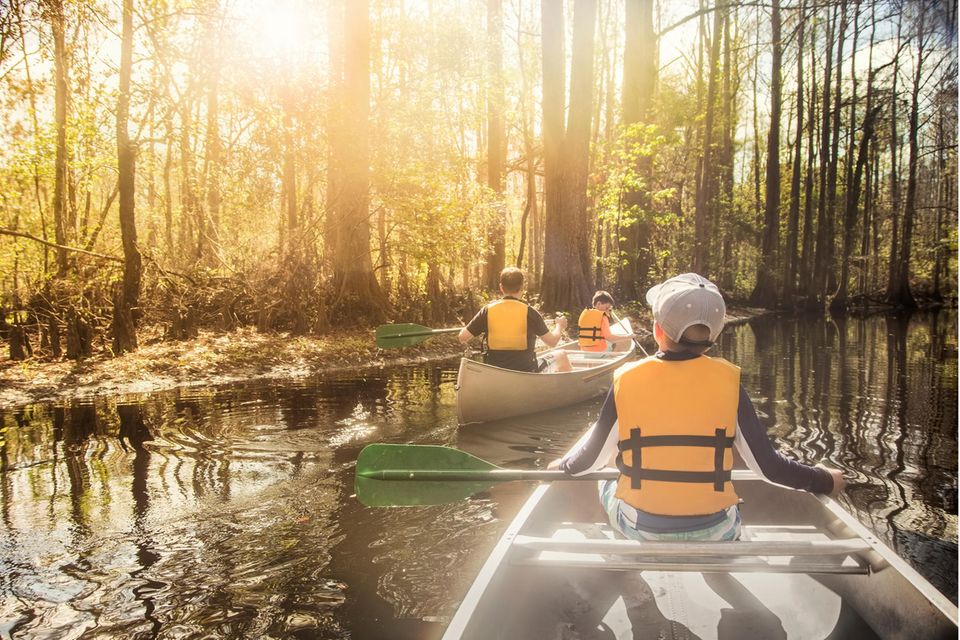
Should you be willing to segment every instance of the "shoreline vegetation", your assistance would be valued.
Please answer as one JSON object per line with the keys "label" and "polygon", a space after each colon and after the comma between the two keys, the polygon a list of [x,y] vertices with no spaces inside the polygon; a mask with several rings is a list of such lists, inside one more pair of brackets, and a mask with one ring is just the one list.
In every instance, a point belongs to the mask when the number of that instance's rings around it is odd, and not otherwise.
{"label": "shoreline vegetation", "polygon": [[[412,347],[386,350],[377,348],[372,329],[333,333],[321,336],[293,336],[285,332],[260,332],[250,326],[230,331],[200,330],[196,338],[180,341],[163,339],[162,328],[158,327],[151,332],[144,329],[141,349],[114,357],[105,346],[89,357],[79,360],[36,357],[21,361],[0,360],[0,409],[12,409],[30,404],[65,402],[125,394],[150,393],[195,386],[211,386],[256,380],[295,380],[332,373],[440,361],[459,357],[468,351],[453,335],[438,336]],[[728,308],[727,325],[740,324],[771,311],[747,307]],[[630,314],[630,318],[641,336],[649,331],[650,317]],[[470,347],[475,352],[480,346],[474,342]]]}

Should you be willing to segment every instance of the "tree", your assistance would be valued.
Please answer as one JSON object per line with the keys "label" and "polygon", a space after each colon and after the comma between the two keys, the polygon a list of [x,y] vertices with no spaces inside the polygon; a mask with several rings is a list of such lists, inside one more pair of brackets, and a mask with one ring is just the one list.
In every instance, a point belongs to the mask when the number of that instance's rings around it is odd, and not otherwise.
{"label": "tree", "polygon": [[779,0],[773,0],[771,14],[772,47],[771,76],[771,120],[767,148],[765,216],[760,259],[757,276],[757,282],[750,298],[752,305],[769,306],[776,304],[778,294],[776,281],[780,219],[779,211],[780,201],[780,163],[779,159],[780,145],[781,95],[781,24]]}
{"label": "tree", "polygon": [[719,80],[719,69],[720,47],[723,30],[723,23],[726,18],[727,10],[726,0],[716,0],[716,13],[713,18],[713,33],[711,41],[708,65],[709,76],[704,120],[702,153],[698,165],[698,172],[695,211],[695,234],[693,260],[693,270],[699,273],[711,273],[710,248],[710,228],[714,214],[714,198],[716,194],[716,170],[712,161],[713,155],[713,134],[716,106],[717,87]]}
{"label": "tree", "polygon": [[133,41],[133,0],[123,0],[123,18],[119,80],[119,90],[116,117],[118,161],[119,209],[120,226],[124,257],[123,285],[115,297],[113,327],[113,350],[116,354],[137,350],[136,322],[139,312],[138,307],[140,292],[142,261],[137,244],[137,234],[135,214],[135,182],[136,148],[130,139],[128,129]]}
{"label": "tree", "polygon": [[388,303],[374,275],[371,256],[369,213],[369,191],[370,36],[369,0],[351,0],[344,5],[343,91],[338,120],[331,126],[340,129],[338,136],[331,140],[331,163],[336,166],[341,181],[339,191],[329,202],[328,213],[336,230],[336,241],[331,245],[332,281],[334,297],[331,306],[333,313],[345,317],[363,318],[374,324],[386,318]]}
{"label": "tree", "polygon": [[[69,70],[65,39],[65,20],[63,0],[49,0],[47,10],[52,30],[54,45],[55,111],[56,149],[53,208],[56,244],[63,246],[68,245],[69,211],[67,200],[67,193],[69,178],[69,151],[67,145],[67,129],[69,82]],[[65,276],[69,268],[67,251],[61,248],[57,250],[58,275]]]}
{"label": "tree", "polygon": [[893,305],[916,308],[917,304],[910,287],[910,271],[914,223],[917,213],[916,205],[918,185],[919,149],[919,109],[920,93],[923,77],[924,63],[930,54],[929,40],[931,36],[926,27],[926,2],[919,2],[915,8],[918,12],[916,28],[917,55],[915,60],[908,126],[908,142],[909,152],[907,189],[904,207],[902,234],[900,248],[894,268],[895,276],[888,294],[888,299]]}
{"label": "tree", "polygon": [[798,261],[798,235],[800,211],[803,132],[803,93],[804,89],[803,76],[804,34],[806,19],[806,3],[801,2],[798,17],[797,54],[797,77],[796,106],[797,114],[792,171],[791,190],[784,255],[785,263],[784,268],[783,301],[791,305],[796,292]]}
{"label": "tree", "polygon": [[496,291],[499,285],[499,275],[505,264],[505,234],[506,230],[505,207],[503,202],[504,188],[504,170],[506,150],[504,123],[504,95],[502,37],[502,0],[487,0],[488,83],[487,118],[487,172],[486,183],[494,198],[495,213],[488,230],[488,240],[491,250],[485,265],[485,284],[490,289]]}
{"label": "tree", "polygon": [[541,292],[544,308],[548,310],[574,309],[583,306],[589,301],[592,287],[590,276],[589,227],[586,220],[586,195],[591,111],[593,91],[593,43],[597,11],[596,0],[576,0],[574,6],[573,46],[568,120],[564,130],[563,108],[565,95],[563,6],[558,2],[543,2],[541,6],[543,29],[543,110],[546,234]]}
{"label": "tree", "polygon": [[[657,75],[657,38],[653,26],[653,0],[626,0],[622,101],[622,123],[625,130],[632,125],[649,122]],[[638,299],[648,283],[649,272],[653,265],[650,244],[653,226],[647,218],[647,207],[646,188],[630,188],[623,196],[623,205],[637,221],[626,231],[627,242],[624,259],[626,266],[622,269],[619,284],[621,294],[631,299]],[[648,156],[640,156],[635,169],[638,177],[649,185],[652,165]]]}

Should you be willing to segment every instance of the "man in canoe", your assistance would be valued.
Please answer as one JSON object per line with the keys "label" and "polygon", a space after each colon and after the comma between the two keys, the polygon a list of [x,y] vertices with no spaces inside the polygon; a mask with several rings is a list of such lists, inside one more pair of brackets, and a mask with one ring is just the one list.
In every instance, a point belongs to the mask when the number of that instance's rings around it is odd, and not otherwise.
{"label": "man in canoe", "polygon": [[556,347],[567,325],[566,317],[559,316],[553,329],[549,331],[540,313],[519,299],[524,287],[524,276],[522,271],[515,267],[507,267],[501,271],[499,285],[503,297],[483,307],[460,332],[458,337],[461,343],[466,343],[475,336],[486,334],[487,342],[486,363],[497,367],[526,372],[541,372],[555,361],[552,371],[561,372],[573,370],[569,360],[562,351],[553,351],[538,359],[535,350],[536,341],[538,337],[549,347]]}
{"label": "man in canoe", "polygon": [[740,380],[740,368],[722,359],[703,355],[715,342],[724,325],[725,303],[715,284],[697,274],[687,273],[670,279],[650,289],[645,297],[654,315],[654,335],[660,350],[654,355],[618,369],[597,421],[565,457],[550,464],[574,476],[606,467],[613,461],[620,472],[619,478],[601,483],[600,498],[612,526],[631,540],[737,540],[740,533],[739,500],[731,481],[734,445],[751,470],[772,483],[816,493],[837,494],[846,485],[840,471],[804,465],[788,459],[774,449]]}
{"label": "man in canoe", "polygon": [[612,309],[615,303],[613,297],[607,291],[599,290],[592,297],[592,307],[581,312],[578,322],[578,341],[580,350],[599,353],[613,350],[615,344],[619,342],[629,342],[633,340],[632,335],[624,336],[615,336],[610,329],[610,324]]}

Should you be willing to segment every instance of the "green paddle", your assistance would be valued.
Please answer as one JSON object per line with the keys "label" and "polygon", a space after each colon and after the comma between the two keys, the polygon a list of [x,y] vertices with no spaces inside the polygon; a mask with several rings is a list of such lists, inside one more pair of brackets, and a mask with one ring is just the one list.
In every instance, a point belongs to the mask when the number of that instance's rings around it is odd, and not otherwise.
{"label": "green paddle", "polygon": [[459,332],[462,328],[433,329],[416,324],[409,323],[407,324],[388,324],[378,326],[376,330],[376,343],[379,348],[396,348],[414,346],[436,335]]}
{"label": "green paddle", "polygon": [[499,482],[522,480],[550,481],[555,480],[588,480],[615,479],[619,473],[613,469],[572,477],[559,470],[517,470],[503,469],[463,451],[448,447],[427,445],[370,444],[362,450],[357,461],[355,483],[356,496],[366,506],[403,506],[443,504],[460,500],[487,489]]}

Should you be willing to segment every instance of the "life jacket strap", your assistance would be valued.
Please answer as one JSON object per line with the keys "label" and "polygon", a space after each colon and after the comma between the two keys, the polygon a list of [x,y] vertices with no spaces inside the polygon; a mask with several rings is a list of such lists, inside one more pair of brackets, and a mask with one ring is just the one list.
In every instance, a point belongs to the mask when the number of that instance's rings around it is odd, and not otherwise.
{"label": "life jacket strap", "polygon": [[[727,436],[724,428],[716,428],[714,436],[672,435],[642,436],[639,426],[631,429],[629,438],[618,442],[618,454],[616,460],[616,465],[621,474],[628,476],[631,481],[631,489],[640,489],[642,480],[695,483],[713,483],[715,492],[723,492],[725,482],[730,481],[731,472],[723,468],[725,451],[733,446],[736,437]],[[643,469],[642,464],[642,448],[655,446],[705,447],[714,449],[714,471],[686,471]],[[632,464],[627,466],[623,458],[623,452],[629,450],[632,454]]]}
{"label": "life jacket strap", "polygon": [[599,340],[602,336],[600,328],[595,326],[589,327],[578,326],[578,338],[580,339]]}

